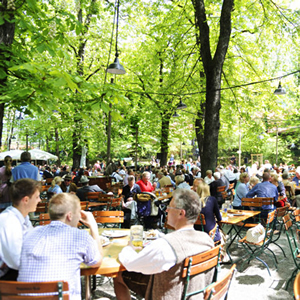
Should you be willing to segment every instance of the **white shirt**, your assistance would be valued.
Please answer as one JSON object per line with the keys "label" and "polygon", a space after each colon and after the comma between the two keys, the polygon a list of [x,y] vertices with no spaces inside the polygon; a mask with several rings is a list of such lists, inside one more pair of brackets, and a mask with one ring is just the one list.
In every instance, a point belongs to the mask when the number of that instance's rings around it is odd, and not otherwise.
{"label": "white shirt", "polygon": [[155,240],[148,245],[141,251],[138,254],[131,246],[127,246],[123,248],[119,255],[119,259],[121,263],[125,266],[126,270],[132,272],[137,272],[142,273],[147,275],[160,273],[163,271],[167,271],[176,264],[176,257],[173,249],[165,239],[161,238]]}
{"label": "white shirt", "polygon": [[117,172],[113,172],[111,176],[112,178],[113,176],[116,180],[116,182],[122,181],[123,179]]}
{"label": "white shirt", "polygon": [[[20,258],[24,234],[29,230],[33,228],[28,216],[24,218],[20,211],[14,207],[10,206],[4,211],[0,215],[0,267],[4,263],[10,268],[17,270],[19,269],[20,262]],[[1,277],[5,274],[0,274]]]}
{"label": "white shirt", "polygon": [[209,184],[215,180],[213,176],[210,178],[207,176],[204,178],[204,182],[209,185]]}

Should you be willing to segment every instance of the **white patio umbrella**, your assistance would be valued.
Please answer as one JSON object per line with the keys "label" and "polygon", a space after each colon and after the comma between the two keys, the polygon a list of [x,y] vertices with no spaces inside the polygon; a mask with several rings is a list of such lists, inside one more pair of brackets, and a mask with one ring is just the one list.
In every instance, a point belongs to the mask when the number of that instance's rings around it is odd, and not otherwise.
{"label": "white patio umbrella", "polygon": [[9,150],[11,151],[7,151],[0,153],[0,160],[4,160],[4,159],[7,155],[11,156],[13,160],[20,160],[20,156],[23,151],[21,150]]}
{"label": "white patio umbrella", "polygon": [[50,160],[48,159],[54,160],[58,160],[58,158],[57,156],[47,152],[43,151],[39,149],[33,149],[28,151],[31,153],[31,159],[34,160]]}

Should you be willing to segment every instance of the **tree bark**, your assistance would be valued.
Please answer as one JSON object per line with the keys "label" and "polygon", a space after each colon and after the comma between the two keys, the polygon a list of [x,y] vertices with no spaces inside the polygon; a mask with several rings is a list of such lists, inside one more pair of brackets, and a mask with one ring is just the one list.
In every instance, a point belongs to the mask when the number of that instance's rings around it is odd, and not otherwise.
{"label": "tree bark", "polygon": [[204,176],[207,170],[214,170],[217,164],[218,146],[218,140],[220,124],[219,112],[221,107],[220,96],[222,70],[230,39],[231,31],[231,12],[233,8],[234,0],[224,0],[223,2],[220,20],[220,28],[219,37],[216,50],[214,56],[212,56],[210,45],[210,36],[208,22],[207,23],[204,0],[192,0],[195,12],[195,17],[196,29],[198,30],[196,42],[200,47],[200,53],[206,77],[206,91],[205,114],[205,119],[203,143],[203,150],[201,158],[201,165],[202,175]]}
{"label": "tree bark", "polygon": [[169,148],[168,145],[169,131],[170,115],[164,115],[162,116],[161,131],[161,157],[160,166],[163,166],[167,165],[168,152]]}

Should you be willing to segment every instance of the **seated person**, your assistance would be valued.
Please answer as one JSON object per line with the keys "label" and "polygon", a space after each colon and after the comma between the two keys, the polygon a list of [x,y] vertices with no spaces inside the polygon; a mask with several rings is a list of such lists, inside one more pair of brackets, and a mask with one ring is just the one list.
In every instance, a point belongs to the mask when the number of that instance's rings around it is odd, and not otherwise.
{"label": "seated person", "polygon": [[51,187],[48,190],[48,192],[51,192],[55,194],[63,193],[63,192],[60,186],[63,181],[64,181],[60,176],[56,176],[52,181],[51,183]]}
{"label": "seated person", "polygon": [[222,205],[223,201],[222,195],[221,192],[217,192],[218,187],[224,186],[224,184],[222,180],[221,179],[220,180],[221,176],[220,172],[215,172],[214,174],[214,178],[215,180],[209,184],[210,186],[210,192],[211,196],[215,197],[217,199],[219,207]]}
{"label": "seated person", "polygon": [[128,179],[128,185],[126,185],[123,189],[122,194],[124,197],[124,201],[123,199],[122,205],[124,213],[124,221],[122,229],[123,228],[130,228],[131,220],[135,220],[137,216],[136,215],[137,204],[136,203],[133,198],[134,194],[142,193],[141,192],[140,187],[135,182],[135,178],[133,175],[129,175],[127,179]]}
{"label": "seated person", "polygon": [[234,209],[240,209],[242,208],[241,204],[242,202],[242,198],[245,198],[249,190],[248,185],[248,183],[250,179],[248,173],[245,172],[241,174],[239,179],[240,183],[236,189],[236,190],[233,202],[232,203]]}
{"label": "seated person", "polygon": [[140,186],[141,192],[153,192],[155,188],[151,183],[150,180],[150,173],[148,172],[143,172],[142,177],[142,179],[136,182],[136,183]]}
{"label": "seated person", "polygon": [[160,171],[157,173],[158,181],[156,187],[157,188],[164,188],[162,187],[173,185],[173,183],[176,184],[173,182],[172,182],[171,178],[165,174],[163,174],[165,173]]}
{"label": "seated person", "polygon": [[[222,220],[217,201],[215,197],[210,196],[210,190],[209,186],[205,182],[201,182],[198,187],[197,190],[197,194],[199,195],[202,206],[201,212],[205,217],[206,226],[205,224],[204,227],[204,231],[207,233],[214,228],[216,224],[216,219],[219,223]],[[218,228],[215,236],[214,241],[215,242],[219,241],[221,240],[221,236],[219,231]],[[201,230],[201,225],[194,225],[195,230]]]}
{"label": "seated person", "polygon": [[[269,182],[270,178],[270,174],[268,172],[264,172],[262,178],[263,176],[263,182],[257,184],[247,193],[246,198],[252,198],[256,196],[259,197],[264,197],[273,198],[276,202],[278,198],[278,194],[277,187],[273,184]],[[274,205],[263,205],[262,208],[261,217],[263,218],[267,218],[268,213],[274,210]]]}
{"label": "seated person", "polygon": [[89,184],[89,180],[86,175],[82,175],[80,180],[79,181],[82,185],[82,187],[77,190],[76,194],[80,201],[86,201],[85,195],[89,192],[100,192],[105,193],[98,185],[94,185],[90,186]]}
{"label": "seated person", "polygon": [[71,192],[69,191],[70,187],[70,186],[72,182],[72,176],[67,174],[68,175],[65,175],[61,178],[63,178],[63,181],[60,186],[63,192]]}
{"label": "seated person", "polygon": [[212,170],[207,170],[206,173],[206,177],[204,178],[204,182],[207,184],[209,184],[215,180],[213,176],[212,175]]}
{"label": "seated person", "polygon": [[11,187],[11,194],[12,206],[7,207],[0,215],[0,280],[15,280],[17,279],[20,262],[20,258],[24,234],[33,229],[33,227],[29,219],[28,213],[35,211],[38,203],[41,201],[40,197],[41,185],[39,181],[27,178],[25,179],[20,179],[14,182]]}
{"label": "seated person", "polygon": [[[66,280],[69,284],[69,289],[70,299],[81,299],[80,270],[81,262],[92,267],[100,267],[102,260],[102,244],[99,236],[97,224],[91,212],[81,211],[80,202],[76,195],[65,193],[55,195],[51,198],[49,206],[49,212],[51,220],[51,224],[44,226],[38,226],[28,233],[24,239],[21,256],[21,262],[19,272],[18,281],[26,282],[49,281]],[[76,227],[79,221],[85,224],[90,229],[90,233],[85,230],[80,230]]]}
{"label": "seated person", "polygon": [[191,188],[189,184],[185,181],[185,179],[184,175],[176,175],[175,177],[176,189],[188,189],[190,190]]}
{"label": "seated person", "polygon": [[278,195],[278,199],[275,203],[275,206],[278,207],[283,207],[288,203],[287,200],[287,196],[286,196],[284,184],[280,181],[278,179],[278,175],[274,173],[272,173],[271,176],[271,181],[269,181],[277,187]]}
{"label": "seated person", "polygon": [[[119,255],[119,259],[127,271],[119,273],[118,277],[114,278],[114,287],[117,300],[121,300],[131,299],[129,289],[133,290],[146,299],[179,299],[183,291],[183,281],[181,278],[182,264],[185,258],[208,250],[214,247],[214,243],[207,233],[194,230],[193,226],[201,210],[201,205],[197,193],[191,190],[179,189],[174,192],[172,201],[168,207],[168,224],[175,228],[175,231],[166,235],[162,238],[155,240],[139,252],[136,252],[131,243],[122,250]],[[191,283],[195,289],[201,289],[211,283],[213,276],[214,270],[210,270],[191,278]]]}

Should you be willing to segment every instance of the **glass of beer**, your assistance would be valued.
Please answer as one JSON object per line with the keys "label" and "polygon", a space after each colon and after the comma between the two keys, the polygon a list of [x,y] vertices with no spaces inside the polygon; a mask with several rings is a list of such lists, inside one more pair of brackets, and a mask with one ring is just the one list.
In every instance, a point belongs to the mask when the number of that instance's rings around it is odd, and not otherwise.
{"label": "glass of beer", "polygon": [[132,225],[130,228],[130,239],[134,247],[143,247],[143,226],[141,225]]}

